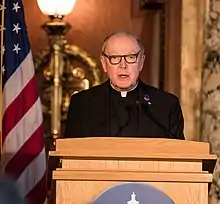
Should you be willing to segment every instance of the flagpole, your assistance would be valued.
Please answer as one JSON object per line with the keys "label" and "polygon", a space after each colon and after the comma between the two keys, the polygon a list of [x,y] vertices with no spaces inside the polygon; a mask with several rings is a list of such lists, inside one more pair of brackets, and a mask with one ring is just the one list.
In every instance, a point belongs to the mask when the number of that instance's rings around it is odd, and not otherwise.
{"label": "flagpole", "polygon": [[3,10],[2,8],[1,23],[1,46],[0,44],[1,50],[1,58],[0,63],[1,61],[0,68],[1,68],[0,71],[0,89],[1,87],[0,94],[0,157],[1,159],[2,151],[2,146],[3,148],[2,139],[2,127],[3,111],[3,104],[2,87],[2,81],[3,69],[2,71],[3,65],[3,54],[4,54],[2,50],[3,50],[3,46],[4,42],[3,43],[4,37],[4,20],[5,14],[4,16],[5,12],[5,0],[2,0],[2,6]]}

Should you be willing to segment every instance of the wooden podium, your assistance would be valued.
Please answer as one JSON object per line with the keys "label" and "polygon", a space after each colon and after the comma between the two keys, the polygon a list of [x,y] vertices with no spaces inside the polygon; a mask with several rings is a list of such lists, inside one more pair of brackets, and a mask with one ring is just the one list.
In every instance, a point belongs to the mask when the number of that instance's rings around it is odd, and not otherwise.
{"label": "wooden podium", "polygon": [[177,204],[208,204],[208,185],[212,180],[212,174],[207,171],[204,171],[203,166],[205,161],[216,160],[216,156],[210,154],[209,143],[168,139],[134,138],[106,138],[60,139],[56,140],[56,151],[50,152],[50,156],[55,156],[60,158],[62,168],[57,168],[53,173],[53,179],[56,183],[56,204],[92,204],[92,202],[99,194],[117,184],[125,182],[130,182],[147,183],[161,190],[166,194]]}

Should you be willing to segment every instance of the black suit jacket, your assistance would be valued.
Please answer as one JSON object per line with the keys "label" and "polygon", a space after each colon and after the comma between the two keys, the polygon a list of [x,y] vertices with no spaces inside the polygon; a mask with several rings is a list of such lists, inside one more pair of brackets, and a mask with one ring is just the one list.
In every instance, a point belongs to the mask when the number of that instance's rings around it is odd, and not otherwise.
{"label": "black suit jacket", "polygon": [[[179,139],[184,139],[183,129],[184,127],[184,121],[182,112],[179,101],[177,97],[169,93],[160,90],[154,87],[147,85],[140,81],[138,87],[139,97],[139,101],[137,102],[142,108],[146,117],[145,117],[144,121],[140,121],[139,128],[143,134],[141,135],[134,135],[134,137],[155,137]],[[71,99],[69,110],[67,118],[66,127],[64,137],[88,137],[109,136],[109,119],[111,115],[109,111],[109,89],[110,91],[109,80],[101,85],[92,88],[78,93],[73,95]],[[146,97],[145,99],[146,93],[150,98],[147,102]]]}

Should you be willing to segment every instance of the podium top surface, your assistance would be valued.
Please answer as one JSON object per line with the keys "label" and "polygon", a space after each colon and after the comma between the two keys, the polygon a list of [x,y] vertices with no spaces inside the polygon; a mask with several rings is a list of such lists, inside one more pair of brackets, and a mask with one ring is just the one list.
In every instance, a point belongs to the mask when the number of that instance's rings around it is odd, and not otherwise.
{"label": "podium top surface", "polygon": [[134,138],[94,137],[85,138],[56,139],[56,152],[50,152],[50,156],[62,156],[85,157],[123,157],[146,158],[154,157],[161,158],[177,158],[184,159],[182,158],[191,159],[216,159],[216,155],[210,155],[210,147],[209,143],[192,141],[171,139],[151,138]]}

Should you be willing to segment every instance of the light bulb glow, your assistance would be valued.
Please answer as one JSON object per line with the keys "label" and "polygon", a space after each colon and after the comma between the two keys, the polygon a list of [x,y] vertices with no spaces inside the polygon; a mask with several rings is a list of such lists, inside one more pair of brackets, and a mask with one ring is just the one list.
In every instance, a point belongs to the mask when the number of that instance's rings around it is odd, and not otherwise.
{"label": "light bulb glow", "polygon": [[42,13],[44,13],[46,15],[58,15],[65,16],[69,14],[72,10],[75,4],[75,1],[77,0],[37,0],[38,5]]}

